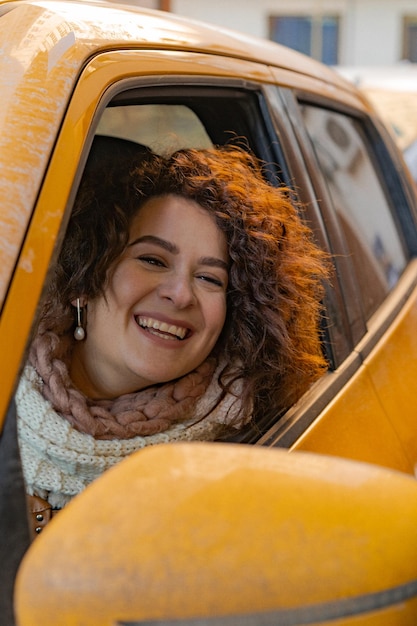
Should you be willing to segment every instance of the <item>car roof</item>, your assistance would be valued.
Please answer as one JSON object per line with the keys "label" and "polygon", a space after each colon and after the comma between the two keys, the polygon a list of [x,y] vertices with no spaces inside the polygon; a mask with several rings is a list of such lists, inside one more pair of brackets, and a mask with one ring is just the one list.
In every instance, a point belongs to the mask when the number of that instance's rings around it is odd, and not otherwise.
{"label": "car roof", "polygon": [[[258,62],[305,75],[313,76],[317,79],[350,90],[349,83],[328,67],[300,53],[275,43],[190,19],[174,14],[139,7],[130,2],[120,3],[110,1],[80,0],[3,0],[0,4],[0,16],[4,12],[19,8],[19,17],[13,37],[16,42],[20,30],[23,37],[28,38],[27,20],[24,18],[36,9],[38,26],[32,34],[40,37],[42,22],[52,22],[52,14],[55,29],[60,30],[60,23],[64,28],[70,26],[75,38],[76,43],[92,52],[128,46],[194,52],[202,52]],[[5,37],[4,33],[0,38],[0,42]]]}

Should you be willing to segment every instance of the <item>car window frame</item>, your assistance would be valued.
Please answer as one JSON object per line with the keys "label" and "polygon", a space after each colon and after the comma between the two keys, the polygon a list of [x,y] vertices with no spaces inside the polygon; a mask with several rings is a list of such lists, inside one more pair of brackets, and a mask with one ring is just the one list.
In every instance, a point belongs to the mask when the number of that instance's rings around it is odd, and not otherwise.
{"label": "car window frame", "polygon": [[[105,108],[111,103],[125,102],[130,104],[135,100],[148,104],[152,101],[160,103],[166,98],[170,99],[170,89],[176,91],[181,88],[188,95],[194,92],[197,97],[200,88],[207,89],[232,91],[234,89],[256,94],[262,115],[261,123],[265,125],[264,141],[269,144],[264,151],[259,150],[259,143],[256,147],[250,141],[251,137],[247,137],[248,143],[258,156],[268,162],[273,156],[278,157],[280,167],[274,171],[272,162],[271,178],[281,180],[281,168],[285,167],[284,183],[292,188],[296,200],[306,207],[306,211],[303,215],[315,233],[320,245],[329,252],[321,217],[311,183],[310,179],[306,178],[302,161],[299,156],[300,152],[291,127],[287,119],[287,114],[282,107],[282,101],[275,96],[281,88],[276,85],[267,85],[257,82],[227,81],[227,87],[224,89],[224,80],[206,78],[199,83],[194,78],[184,81],[184,77],[172,76],[163,86],[157,85],[151,77],[138,83],[137,79],[116,85],[106,95]],[[339,361],[345,361],[351,352],[352,344],[348,339],[349,333],[339,286],[335,291],[333,283],[332,288],[328,289],[326,305],[335,300],[335,293],[337,293],[339,302],[331,305],[335,311],[340,311],[344,322],[337,338],[332,328],[329,329],[330,339],[326,341],[327,329],[323,328],[323,337],[329,362],[332,369],[336,368],[337,360],[333,359],[334,345],[339,346],[341,337],[345,345],[340,350],[343,354],[343,359],[339,354]],[[232,440],[248,443],[256,443],[260,436],[279,420],[281,416],[269,416],[261,423],[244,429]],[[338,390],[350,377],[346,373],[338,376]],[[325,400],[320,406],[325,406],[335,392],[333,383],[331,392],[324,394]],[[294,150],[298,150],[298,158],[294,158]],[[271,155],[271,147],[275,148],[275,153]],[[310,193],[305,193],[304,189],[310,189]],[[177,92],[174,101],[179,100]],[[297,186],[292,184],[297,179]],[[310,210],[314,204],[314,212]],[[299,161],[299,167],[294,166]]]}

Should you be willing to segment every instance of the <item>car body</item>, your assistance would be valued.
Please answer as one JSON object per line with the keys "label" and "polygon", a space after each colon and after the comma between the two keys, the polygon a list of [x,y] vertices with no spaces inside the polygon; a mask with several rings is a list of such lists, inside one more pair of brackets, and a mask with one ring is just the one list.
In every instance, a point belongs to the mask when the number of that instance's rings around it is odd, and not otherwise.
{"label": "car body", "polygon": [[19,0],[0,3],[0,129],[1,202],[0,209],[0,327],[1,363],[0,426],[13,411],[13,395],[25,357],[48,273],[58,252],[93,138],[96,134],[116,136],[142,143],[157,151],[189,146],[203,147],[235,141],[248,147],[268,164],[269,178],[291,186],[320,245],[331,254],[334,270],[326,295],[322,342],[329,362],[328,372],[286,413],[239,434],[235,442],[331,455],[366,462],[412,475],[417,461],[417,395],[414,388],[417,369],[417,204],[413,180],[389,132],[358,90],[332,70],[281,46],[165,14],[113,3],[54,0]]}
{"label": "car body", "polygon": [[[240,137],[296,190],[320,244],[332,254],[336,268],[327,300],[326,346],[330,364],[329,373],[293,408],[273,424],[264,425],[260,444],[323,452],[372,462],[412,473],[417,459],[417,433],[413,423],[417,404],[414,388],[417,347],[414,331],[417,313],[415,299],[417,232],[415,225],[416,200],[404,164],[384,128],[357,91],[326,68],[289,50],[193,24],[180,18],[106,4],[44,2],[7,2],[1,5],[2,50],[1,211],[1,377],[3,383],[0,416],[3,421],[21,367],[48,268],[58,248],[94,132],[133,138],[151,147],[204,146]],[[247,440],[254,442],[259,435],[248,433]]]}

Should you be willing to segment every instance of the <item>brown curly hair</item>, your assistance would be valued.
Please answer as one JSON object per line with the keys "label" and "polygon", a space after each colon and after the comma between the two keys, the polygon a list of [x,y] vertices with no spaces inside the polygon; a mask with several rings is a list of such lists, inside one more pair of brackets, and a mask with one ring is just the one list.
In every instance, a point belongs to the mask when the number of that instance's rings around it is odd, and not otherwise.
{"label": "brown curly hair", "polygon": [[87,172],[79,191],[52,285],[49,312],[44,316],[57,324],[56,311],[61,306],[68,321],[70,313],[70,301],[82,294],[92,298],[102,293],[112,267],[127,245],[130,224],[137,211],[151,197],[173,194],[193,200],[210,213],[226,236],[230,259],[226,322],[216,348],[226,364],[221,379],[225,392],[236,377],[244,380],[243,405],[246,411],[254,410],[254,417],[276,416],[291,405],[326,369],[319,332],[324,280],[327,275],[327,264],[324,254],[314,243],[311,231],[300,217],[287,189],[273,186],[266,181],[262,171],[262,164],[254,157],[235,146],[207,150],[185,149],[166,157],[148,153],[130,161],[130,165],[107,167],[106,172],[99,180]]}

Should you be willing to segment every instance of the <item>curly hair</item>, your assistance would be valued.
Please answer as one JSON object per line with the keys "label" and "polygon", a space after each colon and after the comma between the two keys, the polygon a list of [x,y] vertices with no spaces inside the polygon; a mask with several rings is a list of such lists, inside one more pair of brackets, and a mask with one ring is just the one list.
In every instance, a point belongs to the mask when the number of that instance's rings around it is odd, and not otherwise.
{"label": "curly hair", "polygon": [[181,150],[166,158],[156,156],[135,171],[135,187],[143,202],[151,197],[173,194],[192,199],[212,215],[227,238],[230,263],[226,322],[218,346],[226,363],[223,380],[244,379],[244,403],[254,402],[254,416],[277,415],[296,401],[327,368],[321,345],[319,327],[325,278],[328,270],[324,253],[315,245],[311,231],[301,219],[287,189],[271,186],[263,176],[262,165],[255,157],[236,147],[226,147],[213,150]]}
{"label": "curly hair", "polygon": [[237,147],[225,147],[207,150],[185,149],[166,157],[149,153],[131,162],[129,168],[107,168],[107,174],[100,179],[86,175],[79,191],[52,285],[49,312],[45,317],[56,317],[58,293],[62,309],[68,313],[70,301],[83,293],[92,299],[103,292],[112,267],[127,245],[130,224],[135,214],[148,199],[172,194],[193,200],[210,214],[226,237],[230,260],[226,321],[216,348],[225,364],[220,380],[225,393],[237,378],[244,379],[242,403],[248,412],[253,408],[254,421],[266,415],[277,416],[297,400],[326,369],[320,338],[319,327],[327,266],[326,257],[313,241],[312,232],[301,218],[288,189],[270,185],[263,175],[262,164],[254,157]]}

